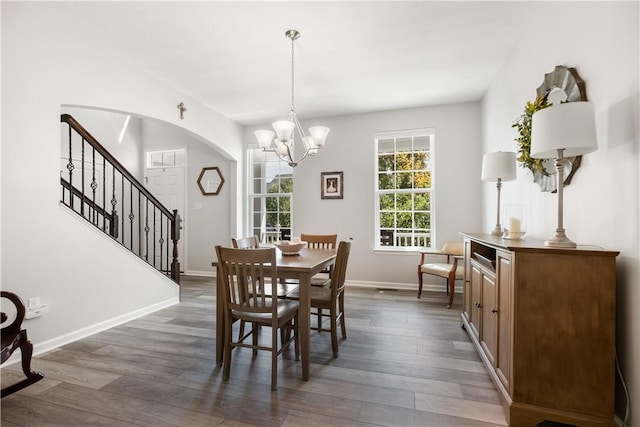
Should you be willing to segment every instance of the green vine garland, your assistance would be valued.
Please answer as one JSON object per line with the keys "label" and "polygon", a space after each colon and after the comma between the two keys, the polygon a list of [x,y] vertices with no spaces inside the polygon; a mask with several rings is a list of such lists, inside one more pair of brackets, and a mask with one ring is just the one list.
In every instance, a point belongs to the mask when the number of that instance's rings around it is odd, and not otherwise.
{"label": "green vine garland", "polygon": [[552,105],[548,101],[545,93],[536,98],[534,102],[527,101],[523,114],[518,118],[516,122],[511,126],[518,129],[519,137],[514,140],[518,142],[518,155],[517,159],[521,167],[529,168],[533,173],[538,172],[547,175],[549,175],[543,166],[543,159],[535,159],[530,157],[531,141],[531,133],[532,115],[536,112]]}

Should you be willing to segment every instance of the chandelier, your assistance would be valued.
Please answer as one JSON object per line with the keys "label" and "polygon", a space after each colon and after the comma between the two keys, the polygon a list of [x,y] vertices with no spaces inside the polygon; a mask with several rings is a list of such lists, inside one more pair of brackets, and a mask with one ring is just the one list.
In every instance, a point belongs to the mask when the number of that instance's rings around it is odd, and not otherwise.
{"label": "chandelier", "polygon": [[[295,112],[294,91],[294,41],[300,37],[300,33],[296,30],[288,30],[285,34],[291,41],[291,108],[287,120],[283,120],[277,121],[272,124],[274,130],[258,130],[254,132],[258,141],[259,147],[264,151],[274,152],[281,160],[287,163],[292,167],[296,166],[308,156],[314,156],[324,145],[330,129],[324,126],[314,126],[309,128],[309,135],[307,136],[304,131],[298,120]],[[294,146],[294,138],[296,130],[305,153],[296,160]]]}

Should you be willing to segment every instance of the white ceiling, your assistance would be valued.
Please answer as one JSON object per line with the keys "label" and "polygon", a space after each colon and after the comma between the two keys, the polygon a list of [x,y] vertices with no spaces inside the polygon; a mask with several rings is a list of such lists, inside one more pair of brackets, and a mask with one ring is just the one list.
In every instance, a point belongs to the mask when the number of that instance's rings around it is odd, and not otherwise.
{"label": "white ceiling", "polygon": [[302,35],[296,42],[295,79],[296,110],[300,119],[479,100],[526,27],[528,11],[534,4],[522,2],[447,1],[395,2],[172,2],[82,2],[56,3],[64,7],[58,18],[77,35],[88,42],[96,54],[104,53],[136,63],[172,86],[241,124],[265,123],[286,116],[290,106],[290,40],[283,35],[287,29],[297,29]]}

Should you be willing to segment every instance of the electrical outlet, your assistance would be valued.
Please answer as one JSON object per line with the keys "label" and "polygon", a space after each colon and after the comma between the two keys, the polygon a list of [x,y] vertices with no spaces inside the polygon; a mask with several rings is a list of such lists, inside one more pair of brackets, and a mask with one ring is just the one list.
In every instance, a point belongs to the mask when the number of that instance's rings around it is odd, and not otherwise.
{"label": "electrical outlet", "polygon": [[45,304],[40,304],[37,306],[32,306],[27,308],[25,312],[25,319],[30,319],[41,316],[48,308],[49,307]]}

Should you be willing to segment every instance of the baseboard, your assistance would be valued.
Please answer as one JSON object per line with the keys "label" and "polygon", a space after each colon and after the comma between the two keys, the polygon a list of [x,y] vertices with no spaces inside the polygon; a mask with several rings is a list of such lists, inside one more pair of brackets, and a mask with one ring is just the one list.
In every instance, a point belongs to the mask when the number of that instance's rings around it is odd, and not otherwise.
{"label": "baseboard", "polygon": [[[165,308],[179,303],[179,297],[174,297],[114,318],[63,335],[40,343],[34,344],[33,356],[35,356],[54,350],[65,345],[130,321]],[[6,366],[21,361],[21,352],[15,352],[6,362]]]}
{"label": "baseboard", "polygon": [[215,271],[205,271],[189,270],[185,270],[183,274],[188,276],[205,277],[215,277]]}
{"label": "baseboard", "polygon": [[[378,282],[368,281],[346,280],[346,287],[356,287],[378,289],[404,290],[415,291],[417,292],[418,287],[417,283],[413,284],[394,282]],[[423,286],[423,291],[442,292],[446,292],[445,286],[443,285],[424,283]],[[455,286],[455,293],[462,293],[462,284]]]}
{"label": "baseboard", "polygon": [[[346,282],[346,286],[351,287],[358,287],[376,289],[386,289],[416,291],[417,293],[418,284],[395,282],[378,282],[370,281],[348,280]],[[424,283],[423,286],[423,291],[441,292],[446,290],[444,285]],[[216,277],[215,270],[214,272],[192,271],[185,271],[184,275],[208,277]],[[455,293],[462,293],[462,284],[456,284],[455,289]]]}

